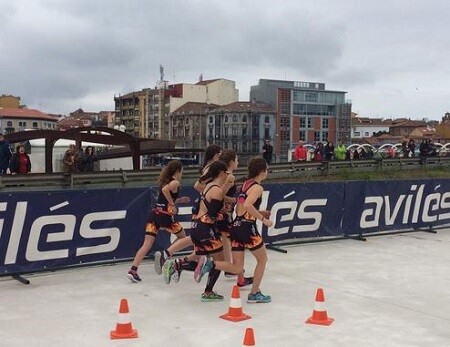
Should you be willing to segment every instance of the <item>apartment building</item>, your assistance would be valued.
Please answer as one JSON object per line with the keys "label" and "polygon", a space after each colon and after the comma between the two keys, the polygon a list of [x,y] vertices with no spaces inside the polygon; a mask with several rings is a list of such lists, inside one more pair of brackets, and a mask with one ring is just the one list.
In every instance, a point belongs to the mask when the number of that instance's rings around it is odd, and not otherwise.
{"label": "apartment building", "polygon": [[235,149],[240,157],[240,162],[246,162],[250,157],[261,154],[263,144],[266,139],[273,140],[276,126],[276,112],[268,104],[238,101],[222,106],[213,104],[190,102],[186,103],[171,114],[172,134],[172,139],[176,141],[176,146],[186,148],[205,148],[211,144],[216,144],[225,149]]}
{"label": "apartment building", "polygon": [[115,97],[116,125],[125,125],[126,132],[136,136],[163,139],[172,139],[173,133],[173,126],[170,115],[188,102],[223,105],[238,101],[239,92],[235,87],[235,82],[224,79],[215,79],[211,80],[201,80],[194,84],[181,83],[169,85],[167,81],[160,81],[157,87],[153,89],[144,89],[140,91],[127,94],[123,96]]}
{"label": "apartment building", "polygon": [[350,127],[351,103],[345,99],[346,92],[340,91],[326,90],[324,83],[278,80],[260,79],[258,85],[251,86],[250,95],[250,100],[267,103],[276,110],[276,123],[275,152],[283,159],[287,159],[287,152],[294,144],[301,140],[310,143],[324,142],[328,140],[334,142],[339,140],[350,141]]}

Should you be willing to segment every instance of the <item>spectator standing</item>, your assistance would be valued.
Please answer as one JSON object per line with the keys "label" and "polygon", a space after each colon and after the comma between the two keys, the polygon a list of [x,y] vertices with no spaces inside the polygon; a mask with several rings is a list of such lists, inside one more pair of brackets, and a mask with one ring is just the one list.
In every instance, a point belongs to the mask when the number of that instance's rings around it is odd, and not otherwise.
{"label": "spectator standing", "polygon": [[81,157],[80,164],[79,168],[81,172],[93,172],[94,170],[94,162],[98,160],[98,159],[94,152],[94,147],[90,146],[87,146],[85,150],[84,155]]}
{"label": "spectator standing", "polygon": [[69,148],[65,153],[63,159],[64,167],[64,171],[68,173],[74,173],[78,171],[77,163],[76,162],[77,150],[75,145],[71,144],[70,146],[69,144]]}
{"label": "spectator standing", "polygon": [[9,142],[4,139],[3,135],[0,135],[0,175],[8,173],[7,172],[7,171],[12,154],[10,147]]}
{"label": "spectator standing", "polygon": [[401,148],[403,156],[403,158],[408,158],[409,156],[409,152],[410,152],[407,141],[405,139],[403,142],[402,140]]}
{"label": "spectator standing", "polygon": [[412,139],[410,139],[408,143],[408,147],[410,155],[410,156],[414,158],[415,156],[415,141]]}
{"label": "spectator standing", "polygon": [[335,149],[335,158],[338,160],[345,160],[346,158],[346,148],[342,141],[340,141],[338,145]]}
{"label": "spectator standing", "polygon": [[269,165],[272,161],[273,149],[273,147],[270,143],[270,140],[266,138],[265,143],[262,148],[262,155],[263,157]]}
{"label": "spectator standing", "polygon": [[320,162],[324,160],[324,148],[323,143],[318,143],[318,144],[314,152],[314,161],[316,161]]}
{"label": "spectator standing", "polygon": [[16,147],[16,152],[11,156],[10,163],[9,167],[11,174],[28,174],[31,170],[31,161],[29,155],[26,153],[24,145],[21,144]]}
{"label": "spectator standing", "polygon": [[294,158],[297,161],[302,161],[302,162],[306,161],[307,157],[307,152],[305,147],[303,141],[299,141],[299,142],[296,148],[295,147]]}
{"label": "spectator standing", "polygon": [[329,141],[327,141],[327,143],[324,148],[324,150],[325,160],[329,161],[333,160],[335,148],[333,142]]}

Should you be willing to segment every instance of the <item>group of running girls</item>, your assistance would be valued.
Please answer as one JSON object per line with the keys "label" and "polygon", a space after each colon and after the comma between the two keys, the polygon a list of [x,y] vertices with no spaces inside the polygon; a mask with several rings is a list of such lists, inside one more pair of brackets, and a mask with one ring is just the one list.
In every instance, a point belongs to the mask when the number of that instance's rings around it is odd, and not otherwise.
{"label": "group of running girls", "polygon": [[[270,219],[270,211],[259,209],[262,199],[263,188],[260,183],[267,177],[268,165],[262,157],[253,157],[248,164],[248,177],[238,192],[233,171],[238,165],[238,156],[234,150],[221,150],[220,146],[212,145],[205,150],[205,163],[201,171],[201,175],[194,187],[201,195],[194,202],[192,214],[193,226],[188,237],[180,224],[175,218],[177,212],[176,204],[189,202],[189,197],[179,197],[180,185],[183,169],[180,162],[172,161],[163,169],[158,180],[159,194],[155,205],[151,212],[147,222],[144,243],[137,252],[127,276],[133,283],[142,281],[137,272],[139,265],[151,248],[159,230],[165,230],[178,237],[166,250],[155,252],[155,272],[163,275],[165,283],[178,282],[183,270],[193,271],[195,281],[200,282],[203,276],[208,275],[206,287],[200,299],[205,302],[224,300],[223,296],[213,291],[214,286],[223,270],[228,277],[237,275],[237,285],[241,287],[252,285],[247,301],[249,303],[266,303],[271,301],[271,297],[261,293],[260,286],[267,262],[267,255],[265,245],[257,226],[257,219],[269,228],[274,224]],[[253,277],[244,277],[244,249],[249,249],[257,261]],[[195,252],[183,258],[172,258],[173,254],[192,245]],[[233,220],[233,209],[236,213]]]}

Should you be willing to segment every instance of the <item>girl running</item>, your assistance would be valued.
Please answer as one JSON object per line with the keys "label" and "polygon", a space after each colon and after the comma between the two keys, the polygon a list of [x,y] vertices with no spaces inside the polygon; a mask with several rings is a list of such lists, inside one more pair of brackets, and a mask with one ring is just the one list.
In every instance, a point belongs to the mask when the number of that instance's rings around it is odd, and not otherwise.
{"label": "girl running", "polygon": [[178,197],[180,188],[180,182],[183,170],[182,165],[179,161],[174,160],[168,163],[161,173],[157,182],[159,185],[159,194],[155,206],[152,210],[146,225],[145,238],[142,245],[135,255],[131,268],[127,274],[127,276],[131,282],[140,282],[141,280],[137,272],[138,267],[152,246],[159,230],[163,229],[171,233],[175,234],[178,239],[185,237],[185,233],[179,222],[175,221],[176,208],[175,203],[187,203],[190,199],[187,197]]}
{"label": "girl running", "polygon": [[[177,259],[173,262],[169,262],[164,266],[165,262],[177,252],[182,250],[192,245],[192,241],[190,237],[183,237],[185,238],[178,239],[162,252],[155,252],[155,260],[154,264],[156,273],[159,274],[163,273],[165,282],[169,284],[172,278],[174,282],[180,281],[181,270],[195,271],[198,265],[197,259],[198,257],[193,253],[181,259]],[[200,170],[201,176],[205,175],[208,171],[211,164],[217,161],[222,150],[219,146],[213,144],[207,147],[205,151],[204,165]],[[194,201],[192,220],[194,224],[196,219],[196,214],[199,207],[200,197]],[[193,187],[201,194],[207,182],[202,182],[198,179]]]}
{"label": "girl running", "polygon": [[[220,160],[227,164],[227,178],[222,188],[225,194],[224,199],[225,204],[222,213],[224,218],[216,222],[217,229],[221,233],[222,241],[224,248],[224,253],[225,261],[231,262],[232,257],[231,253],[230,230],[233,223],[233,211],[237,201],[236,195],[237,189],[233,172],[238,166],[239,161],[235,150],[231,149],[226,149],[220,154],[219,159]],[[253,280],[251,276],[246,278],[243,274],[239,274],[237,284],[239,287],[243,287],[252,284]],[[236,276],[236,274],[225,272],[225,277],[230,278]]]}
{"label": "girl running", "polygon": [[244,258],[244,251],[246,248],[250,250],[257,262],[254,272],[252,289],[247,298],[247,303],[266,303],[271,301],[271,297],[261,293],[260,286],[265,270],[267,259],[267,254],[264,242],[257,228],[256,220],[260,220],[265,226],[270,227],[274,224],[270,219],[270,211],[262,210],[258,210],[262,200],[263,189],[261,183],[267,176],[268,167],[266,161],[261,157],[256,157],[251,159],[248,165],[248,180],[243,184],[236,208],[237,217],[230,231],[233,263],[222,261],[216,257],[207,261],[204,265],[200,274],[200,278],[207,272],[211,271],[210,274],[221,270],[237,274],[243,272]]}
{"label": "girl running", "polygon": [[[222,187],[228,177],[226,164],[220,161],[211,164],[207,173],[200,178],[200,182],[208,182],[205,187],[202,194],[197,217],[197,222],[195,227],[190,234],[196,256],[203,256],[210,255],[216,260],[224,261],[223,247],[220,234],[216,227],[216,221],[223,218],[220,212],[224,206],[224,194]],[[216,301],[223,300],[223,296],[214,292],[213,288],[220,275],[220,270],[216,269],[212,269],[209,273],[207,284],[203,294],[201,296],[201,301]],[[194,278],[198,283],[201,280],[205,257],[201,257],[199,261],[198,271],[194,271]]]}

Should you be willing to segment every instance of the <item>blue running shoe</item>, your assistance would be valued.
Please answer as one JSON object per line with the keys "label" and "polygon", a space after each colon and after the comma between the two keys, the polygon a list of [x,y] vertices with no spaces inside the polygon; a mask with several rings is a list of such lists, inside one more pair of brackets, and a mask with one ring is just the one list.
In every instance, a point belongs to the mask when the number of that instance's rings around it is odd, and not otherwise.
{"label": "blue running shoe", "polygon": [[162,267],[162,271],[164,279],[166,284],[169,284],[171,280],[172,275],[175,273],[174,265],[175,261],[172,259],[166,260]]}
{"label": "blue running shoe", "polygon": [[265,295],[258,291],[258,292],[254,294],[250,293],[248,294],[247,303],[266,303],[271,302],[271,298],[270,295]]}

